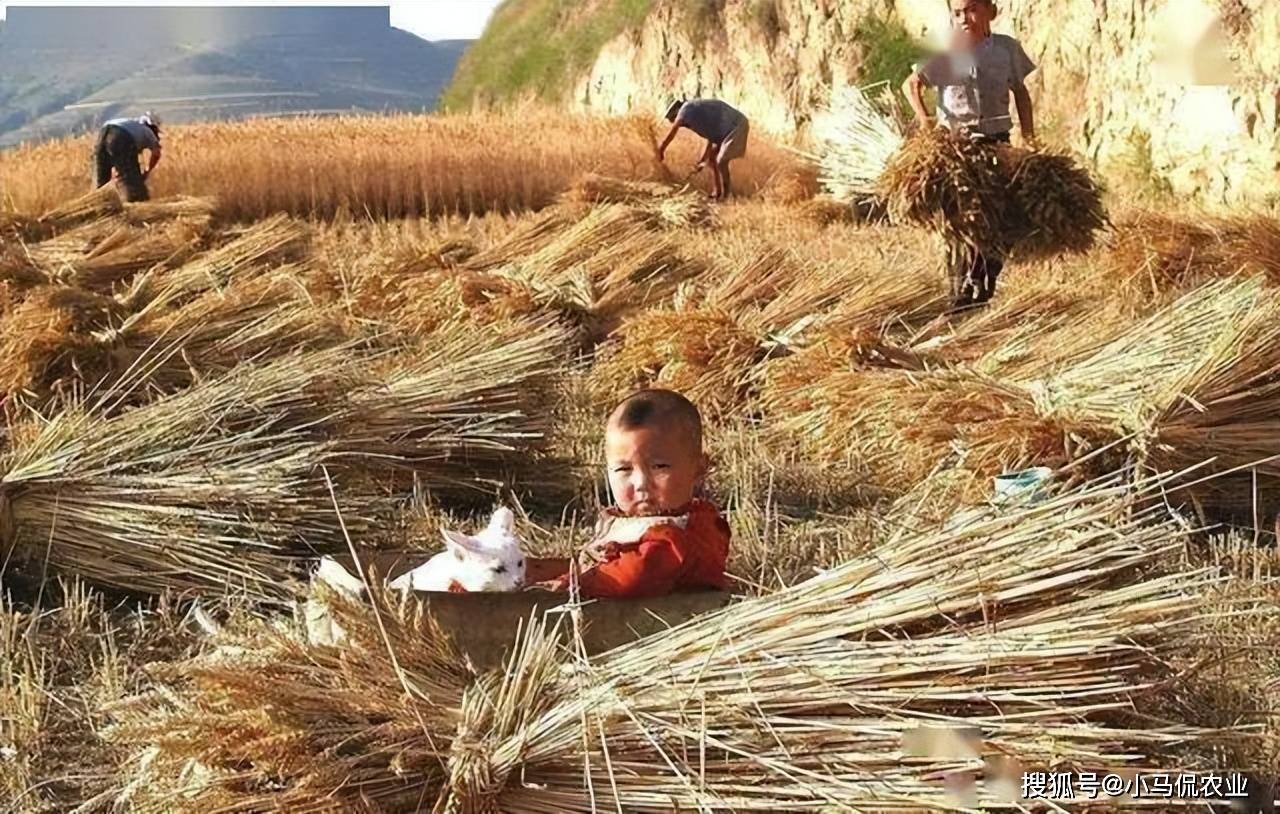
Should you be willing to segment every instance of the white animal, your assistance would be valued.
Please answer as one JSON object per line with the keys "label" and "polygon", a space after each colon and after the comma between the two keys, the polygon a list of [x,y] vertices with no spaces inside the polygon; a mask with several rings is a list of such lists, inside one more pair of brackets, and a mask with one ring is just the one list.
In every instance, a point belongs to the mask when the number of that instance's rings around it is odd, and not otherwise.
{"label": "white animal", "polygon": [[509,509],[500,506],[493,514],[487,527],[473,536],[447,530],[442,531],[447,548],[422,565],[390,582],[390,588],[404,590],[487,592],[506,592],[518,590],[523,586],[525,577],[525,560],[520,541],[513,532],[514,516]]}

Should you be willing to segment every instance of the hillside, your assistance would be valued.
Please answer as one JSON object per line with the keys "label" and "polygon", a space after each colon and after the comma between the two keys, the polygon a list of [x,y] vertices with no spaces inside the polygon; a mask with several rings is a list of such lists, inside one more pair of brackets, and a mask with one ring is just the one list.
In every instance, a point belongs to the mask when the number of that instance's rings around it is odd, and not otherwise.
{"label": "hillside", "polygon": [[[589,110],[655,112],[673,95],[718,95],[742,107],[758,126],[781,134],[802,130],[830,86],[903,79],[912,62],[947,29],[945,5],[938,0],[853,0],[837,3],[802,0],[599,0],[585,5],[551,0],[508,0],[462,63],[445,97],[449,106],[486,105],[534,96]],[[1178,0],[1157,6],[1133,0],[1028,0],[1008,6],[996,29],[1019,36],[1042,68],[1032,79],[1042,135],[1087,155],[1105,172],[1145,187],[1214,202],[1269,200],[1277,194],[1276,157],[1280,152],[1280,5],[1262,0]]]}
{"label": "hillside", "polygon": [[319,111],[420,111],[433,108],[462,51],[459,43],[432,43],[390,27],[387,8],[325,9],[85,9],[13,8],[0,35],[0,147],[78,132],[113,116],[149,107],[173,123]]}

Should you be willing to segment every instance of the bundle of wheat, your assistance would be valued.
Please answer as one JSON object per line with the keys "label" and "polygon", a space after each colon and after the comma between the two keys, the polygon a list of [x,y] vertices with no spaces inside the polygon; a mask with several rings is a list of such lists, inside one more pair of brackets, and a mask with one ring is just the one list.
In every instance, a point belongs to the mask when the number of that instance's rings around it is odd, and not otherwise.
{"label": "bundle of wheat", "polygon": [[33,265],[25,253],[18,248],[10,245],[2,245],[0,249],[0,285],[11,295],[16,295],[38,286],[47,285],[52,282],[49,276]]}
{"label": "bundle of wheat", "polygon": [[166,355],[162,362],[148,366],[147,387],[151,391],[173,392],[208,377],[224,374],[244,361],[262,362],[302,350],[321,350],[340,346],[353,339],[339,310],[314,299],[306,289],[305,283],[287,271],[235,282],[223,290],[209,291],[172,311],[151,311],[126,319],[118,329],[102,339],[113,344],[112,354],[120,368],[143,359],[167,342],[181,345],[179,353]]}
{"label": "bundle of wheat", "polygon": [[1102,192],[1087,171],[1069,155],[1039,150],[1034,151],[1008,147],[998,150],[1000,169],[1007,185],[1010,204],[1007,211],[1010,219],[1000,226],[1015,259],[1026,261],[1066,254],[1081,254],[1093,248],[1097,234],[1110,225],[1102,201]]}
{"label": "bundle of wheat", "polygon": [[959,318],[944,316],[933,320],[911,336],[907,348],[913,353],[936,364],[966,364],[986,374],[1016,379],[1021,376],[1020,365],[1025,364],[1037,369],[1060,354],[1058,330],[1083,323],[1099,314],[1098,303],[1088,296],[1082,296],[1078,287],[1059,284],[1052,280],[1014,290],[985,309]]}
{"label": "bundle of wheat", "polygon": [[671,185],[653,182],[627,180],[593,174],[585,174],[578,179],[562,197],[563,201],[591,204],[621,203],[632,205],[650,216],[655,226],[670,228],[688,228],[711,225],[715,219],[711,206],[703,196]]}
{"label": "bundle of wheat", "polygon": [[0,237],[4,243],[37,241],[48,237],[49,229],[35,218],[18,212],[0,210]]}
{"label": "bundle of wheat", "polygon": [[139,271],[163,264],[171,266],[183,263],[198,247],[208,231],[209,219],[180,219],[150,228],[123,227],[93,248],[82,261],[72,263],[72,271],[67,277],[70,282],[91,290],[108,289]]}
{"label": "bundle of wheat", "polygon": [[1223,224],[1223,233],[1225,253],[1233,266],[1238,265],[1241,269],[1262,271],[1273,281],[1280,281],[1280,217],[1256,214],[1228,219]]}
{"label": "bundle of wheat", "polygon": [[396,294],[391,317],[395,324],[419,336],[427,336],[441,326],[457,320],[471,320],[484,324],[515,320],[538,315],[544,308],[551,309],[555,304],[533,286],[500,274],[456,270],[420,279],[404,284]]}
{"label": "bundle of wheat", "polygon": [[1069,435],[1063,423],[1038,415],[1026,390],[968,371],[942,371],[918,373],[871,369],[853,369],[804,380],[804,370],[788,379],[784,367],[764,392],[761,400],[771,434],[779,443],[794,442],[821,460],[840,461],[855,449],[880,486],[894,491],[908,490],[942,465],[958,467],[986,477],[1033,464],[1055,466],[1067,463],[1078,446],[1093,446],[1091,437]]}
{"label": "bundle of wheat", "polygon": [[164,199],[124,204],[123,211],[124,219],[134,225],[147,225],[175,219],[187,219],[201,221],[211,220],[218,211],[218,202],[216,198],[208,197],[176,196]]}
{"label": "bundle of wheat", "polygon": [[1104,261],[1112,276],[1140,288],[1147,294],[1160,294],[1172,288],[1201,283],[1212,277],[1226,277],[1245,271],[1260,271],[1273,279],[1280,279],[1280,219],[1260,214],[1226,217],[1216,217],[1208,215],[1178,217],[1163,213],[1140,211],[1118,223],[1108,243]]}
{"label": "bundle of wheat", "polygon": [[[164,672],[170,688],[121,709],[112,738],[146,755],[121,798],[147,811],[174,804],[244,810],[365,806],[513,812],[700,809],[817,810],[849,804],[878,810],[1017,805],[1021,771],[1151,768],[1165,750],[1200,741],[1205,747],[1245,737],[1132,714],[1136,700],[1169,685],[1167,656],[1213,580],[1209,570],[1142,576],[1185,542],[1180,526],[1154,509],[1133,512],[1130,491],[1106,483],[1033,506],[976,515],[943,531],[896,532],[871,553],[774,595],[740,603],[585,662],[578,652],[562,668],[554,637],[536,625],[518,641],[505,670],[477,677],[465,672],[439,632],[374,591],[372,608],[334,598],[338,621],[351,638],[351,649],[307,646],[280,634],[229,639],[216,657],[189,661]],[[958,800],[951,776],[958,772],[970,784]]]}
{"label": "bundle of wheat", "polygon": [[674,188],[670,185],[648,181],[637,181],[591,173],[585,173],[577,178],[561,197],[567,201],[590,204],[613,203],[645,203],[673,194]]}
{"label": "bundle of wheat", "polygon": [[[114,407],[138,383],[127,379],[50,417],[31,416],[10,428],[10,447],[0,464],[0,502],[5,511],[6,548],[37,568],[78,575],[95,584],[136,592],[159,593],[169,589],[213,592],[240,591],[258,598],[281,598],[288,590],[286,579],[297,560],[342,539],[333,501],[316,471],[330,450],[313,431],[346,390],[337,382],[347,357],[338,353],[316,353],[238,367],[226,375],[117,414]],[[366,504],[348,493],[341,502],[347,526],[364,528]],[[137,366],[144,381],[146,360]]]}
{"label": "bundle of wheat", "polygon": [[168,307],[222,286],[253,269],[271,261],[282,262],[296,258],[307,246],[309,231],[306,226],[283,215],[278,215],[255,224],[224,245],[199,256],[180,266],[169,270],[161,269],[136,280],[127,300],[134,303],[148,299],[147,308]]}
{"label": "bundle of wheat", "polygon": [[637,244],[665,245],[670,242],[650,232],[645,214],[637,208],[621,204],[610,204],[590,209],[586,215],[564,228],[557,230],[553,237],[537,250],[519,259],[518,264],[528,277],[550,283],[562,282],[578,268],[585,265],[591,267],[591,279],[598,279],[612,272],[614,258],[601,258],[602,253],[615,253],[621,251],[620,246],[625,246],[627,251],[634,251]]}
{"label": "bundle of wheat", "polygon": [[819,167],[819,179],[827,190],[836,200],[850,204],[876,197],[879,186],[879,180],[905,140],[903,126],[893,115],[894,105],[884,103],[882,96],[871,89],[849,87],[833,93],[825,106],[814,117],[812,132],[820,147],[820,154],[806,156]]}
{"label": "bundle of wheat", "polygon": [[47,285],[32,289],[0,322],[0,392],[40,398],[61,384],[76,382],[92,385],[111,370],[112,363],[109,346],[100,341],[97,335],[118,325],[124,314],[122,309],[114,300],[75,288]]}
{"label": "bundle of wheat", "polygon": [[544,320],[487,328],[461,322],[444,325],[422,341],[421,348],[390,356],[367,372],[362,383],[350,394],[333,430],[341,460],[362,468],[390,467],[410,471],[428,487],[482,487],[511,473],[532,474],[537,464],[533,455],[542,445],[551,420],[554,393],[550,383],[565,369],[568,332],[556,323]]}
{"label": "bundle of wheat", "polygon": [[108,184],[93,191],[51,209],[39,217],[39,223],[50,230],[61,231],[91,220],[96,220],[120,213],[124,206],[114,184]]}
{"label": "bundle of wheat", "polygon": [[554,207],[542,213],[535,219],[513,232],[503,240],[472,255],[466,262],[466,267],[475,270],[490,270],[531,255],[545,247],[570,227],[580,220],[579,213],[575,213],[571,207]]}
{"label": "bundle of wheat", "polygon": [[877,188],[893,220],[935,229],[950,239],[998,253],[1007,252],[1008,246],[1003,229],[1011,202],[1008,180],[1001,171],[996,151],[945,129],[923,129],[908,138],[885,167]]}
{"label": "bundle of wheat", "polygon": [[759,341],[726,311],[712,306],[678,310],[655,309],[627,318],[617,332],[619,338],[600,353],[589,374],[589,386],[596,401],[601,404],[613,404],[629,392],[648,385],[668,387],[683,393],[708,414],[720,415],[741,405],[746,392],[747,377],[753,364],[763,357],[764,351]]}
{"label": "bundle of wheat", "polygon": [[26,247],[24,252],[33,264],[50,276],[64,277],[74,274],[75,266],[116,234],[129,233],[120,231],[128,226],[120,218],[112,216],[89,222],[62,232],[48,239]]}
{"label": "bundle of wheat", "polygon": [[820,195],[807,200],[801,203],[798,208],[800,212],[805,218],[824,226],[839,223],[853,224],[861,221],[858,208],[852,203],[840,200],[831,195]]}
{"label": "bundle of wheat", "polygon": [[1099,189],[1087,172],[1068,155],[982,145],[961,134],[934,128],[914,134],[886,166],[877,187],[890,215],[897,220],[935,229],[949,239],[987,251],[1026,260],[1087,251],[1094,245],[1095,235],[1108,224]]}
{"label": "bundle of wheat", "polygon": [[1186,220],[1159,213],[1143,211],[1120,220],[1109,237],[1103,263],[1113,279],[1141,290],[1150,295],[1156,295],[1188,283],[1197,283],[1221,271],[1220,235],[1208,219]]}
{"label": "bundle of wheat", "polygon": [[626,315],[653,306],[674,293],[680,282],[699,273],[701,268],[680,258],[674,238],[650,229],[644,212],[634,207],[614,204],[592,210],[581,222],[563,232],[537,252],[502,269],[500,274],[515,283],[519,310],[527,310],[533,305],[562,314],[581,328],[585,344],[597,343],[615,329]]}
{"label": "bundle of wheat", "polygon": [[1249,370],[1257,359],[1241,358],[1241,351],[1275,319],[1277,301],[1257,279],[1229,279],[1210,282],[1192,291],[1137,325],[1116,327],[1109,336],[1088,323],[1055,334],[1060,353],[1054,359],[1042,359],[1039,371],[1026,370],[1022,383],[1034,396],[1039,414],[1058,418],[1078,426],[1092,426],[1121,435],[1148,432],[1161,414],[1190,396],[1194,401],[1196,388],[1207,378],[1229,370]]}

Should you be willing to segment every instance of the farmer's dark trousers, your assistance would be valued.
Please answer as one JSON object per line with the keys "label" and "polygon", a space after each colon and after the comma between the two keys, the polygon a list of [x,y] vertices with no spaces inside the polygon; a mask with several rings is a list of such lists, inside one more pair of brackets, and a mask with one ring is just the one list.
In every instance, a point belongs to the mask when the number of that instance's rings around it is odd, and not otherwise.
{"label": "farmer's dark trousers", "polygon": [[113,169],[119,174],[127,202],[144,201],[150,198],[140,166],[139,156],[140,151],[136,143],[126,130],[113,126],[107,126],[100,132],[94,151],[93,161],[94,181],[94,190],[110,182]]}
{"label": "farmer's dark trousers", "polygon": [[[994,296],[997,278],[1003,269],[1005,259],[991,252],[984,253],[964,243],[948,238],[946,264],[950,287],[951,300],[954,307],[963,308],[988,302]],[[972,136],[974,141],[981,144],[1010,143],[1010,134],[1006,132],[992,135],[976,134]]]}
{"label": "farmer's dark trousers", "polygon": [[963,308],[988,302],[995,293],[997,279],[1004,266],[1003,259],[993,254],[985,254],[966,244],[957,241],[947,243],[947,263],[951,300],[954,307]]}

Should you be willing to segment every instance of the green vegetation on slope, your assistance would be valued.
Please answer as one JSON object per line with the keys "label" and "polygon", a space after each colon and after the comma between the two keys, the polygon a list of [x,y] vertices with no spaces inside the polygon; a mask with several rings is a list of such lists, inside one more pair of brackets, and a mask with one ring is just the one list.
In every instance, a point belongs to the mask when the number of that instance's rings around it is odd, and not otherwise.
{"label": "green vegetation on slope", "polygon": [[569,88],[569,83],[590,66],[604,44],[622,32],[640,26],[649,12],[653,0],[597,0],[591,4],[578,0],[505,0],[497,10],[480,39],[476,41],[460,62],[452,83],[442,99],[443,108],[453,110],[467,108],[478,102],[489,103],[509,101],[530,94],[547,101],[560,101]]}
{"label": "green vegetation on slope", "polygon": [[895,19],[886,19],[873,15],[868,15],[860,20],[855,32],[856,40],[864,46],[863,60],[859,72],[859,81],[865,85],[888,81],[895,87],[903,82],[911,72],[913,63],[922,58],[926,53],[925,49],[913,40],[901,22]]}

